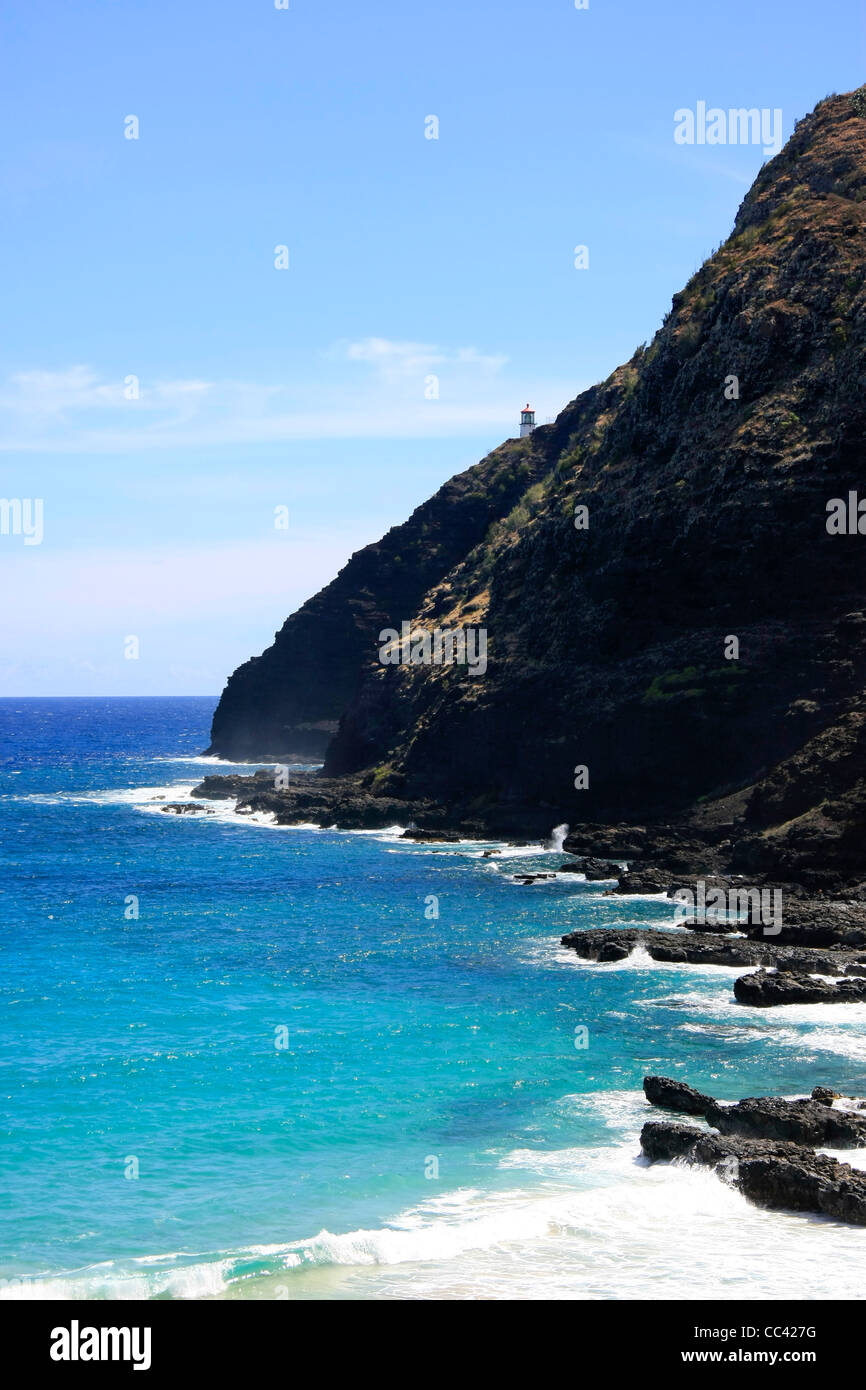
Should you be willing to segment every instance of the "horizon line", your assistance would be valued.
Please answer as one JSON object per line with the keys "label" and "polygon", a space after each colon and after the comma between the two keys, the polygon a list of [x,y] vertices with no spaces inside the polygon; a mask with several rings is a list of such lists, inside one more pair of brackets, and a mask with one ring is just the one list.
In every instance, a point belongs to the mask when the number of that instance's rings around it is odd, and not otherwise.
{"label": "horizon line", "polygon": [[137,694],[55,694],[49,695],[27,694],[0,694],[0,701],[7,700],[30,699],[165,699],[219,699],[222,693],[218,694]]}

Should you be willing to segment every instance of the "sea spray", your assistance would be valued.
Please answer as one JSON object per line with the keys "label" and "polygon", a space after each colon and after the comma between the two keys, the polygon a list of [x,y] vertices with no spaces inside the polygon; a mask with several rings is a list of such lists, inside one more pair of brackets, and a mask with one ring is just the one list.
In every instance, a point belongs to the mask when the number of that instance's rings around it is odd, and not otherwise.
{"label": "sea spray", "polygon": [[555,852],[562,852],[565,839],[567,837],[570,828],[568,824],[563,823],[555,826],[546,847]]}

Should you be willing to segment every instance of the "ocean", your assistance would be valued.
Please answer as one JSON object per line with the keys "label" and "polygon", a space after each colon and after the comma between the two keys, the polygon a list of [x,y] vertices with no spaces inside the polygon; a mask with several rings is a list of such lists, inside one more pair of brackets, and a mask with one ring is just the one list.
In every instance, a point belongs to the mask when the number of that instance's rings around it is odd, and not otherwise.
{"label": "ocean", "polygon": [[201,803],[211,814],[165,814],[165,801],[183,801],[206,772],[236,767],[203,757],[215,698],[0,700],[2,1091],[0,1298],[508,1299],[860,1298],[865,1274],[862,1231],[826,1219],[758,1210],[709,1172],[641,1161],[642,1076],[662,1072],[729,1100],[752,1094],[800,1095],[819,1083],[862,1095],[866,1078],[866,1005],[818,1005],[763,1011],[734,1004],[732,969],[658,965],[641,952],[615,966],[584,963],[558,944],[562,933],[591,925],[674,925],[672,904],[662,897],[613,897],[570,874],[523,887],[513,874],[558,866],[562,831],[534,847],[401,841],[399,827],[376,833],[276,827],[265,817],[236,816],[231,803]]}

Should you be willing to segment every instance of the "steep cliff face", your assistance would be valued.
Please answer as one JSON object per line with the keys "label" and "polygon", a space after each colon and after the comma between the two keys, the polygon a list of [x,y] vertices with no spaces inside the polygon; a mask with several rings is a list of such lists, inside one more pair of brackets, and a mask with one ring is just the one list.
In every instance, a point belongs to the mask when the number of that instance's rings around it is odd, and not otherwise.
{"label": "steep cliff face", "polygon": [[234,758],[303,757],[320,758],[338,727],[338,721],[355,694],[370,651],[375,651],[380,630],[416,612],[426,592],[482,540],[493,520],[509,512],[546,464],[531,438],[506,442],[473,468],[450,480],[403,524],[354,555],[334,580],[286,621],[268,650],[243,664],[230,678],[214,715],[209,752]]}
{"label": "steep cliff face", "polygon": [[[740,208],[732,235],[685,286],[651,344],[524,442],[511,441],[447,487],[381,543],[357,554],[335,582],[285,624],[272,649],[233,675],[214,720],[213,749],[223,753],[278,753],[311,723],[341,721],[325,757],[329,775],[363,772],[373,793],[431,799],[484,816],[485,807],[545,806],[557,819],[650,818],[758,782],[784,759],[796,764],[754,793],[752,830],[765,836],[770,809],[798,784],[797,816],[815,807],[805,767],[821,755],[820,735],[862,743],[855,715],[866,683],[865,535],[827,533],[827,503],[854,490],[865,499],[866,359],[866,103],[862,92],[822,102],[762,172]],[[417,628],[484,627],[488,642],[487,672],[472,677],[465,666],[383,665],[378,661],[378,630],[405,620]],[[574,789],[576,766],[588,768],[588,788]],[[588,526],[575,528],[575,507],[587,508]]]}

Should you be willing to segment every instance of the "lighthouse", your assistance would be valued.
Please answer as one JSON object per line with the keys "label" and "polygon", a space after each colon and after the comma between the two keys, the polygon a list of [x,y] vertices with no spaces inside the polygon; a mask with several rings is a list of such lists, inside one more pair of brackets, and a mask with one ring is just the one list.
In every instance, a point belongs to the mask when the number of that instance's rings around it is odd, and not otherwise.
{"label": "lighthouse", "polygon": [[526,407],[521,411],[520,430],[521,437],[531,434],[535,427],[535,413],[527,403]]}

